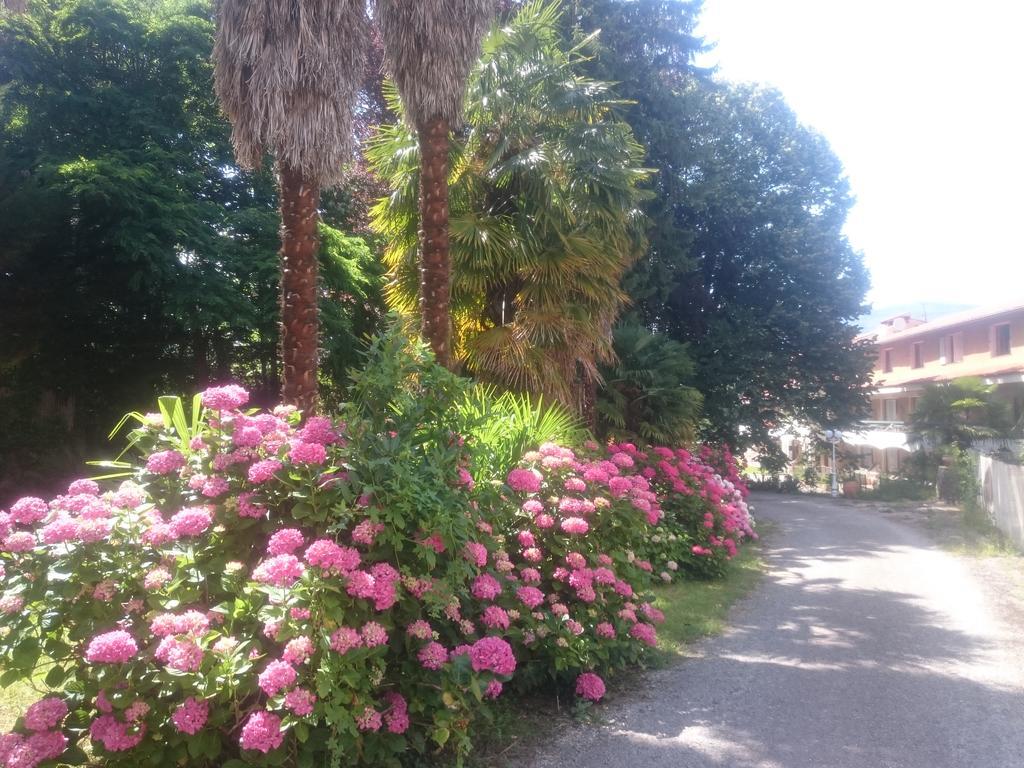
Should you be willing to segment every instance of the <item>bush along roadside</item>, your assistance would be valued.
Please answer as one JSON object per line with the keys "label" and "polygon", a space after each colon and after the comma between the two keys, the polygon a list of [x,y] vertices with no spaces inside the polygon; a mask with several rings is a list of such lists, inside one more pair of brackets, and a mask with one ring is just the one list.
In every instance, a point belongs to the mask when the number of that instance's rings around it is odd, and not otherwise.
{"label": "bush along roadside", "polygon": [[569,684],[584,701],[602,699],[605,672],[638,662],[656,642],[655,624],[662,618],[649,596],[653,578],[671,579],[673,563],[696,571],[731,554],[753,532],[732,459],[724,452],[655,449],[647,453],[629,445],[567,447],[545,443],[500,481],[473,480],[473,429],[456,406],[467,384],[429,361],[421,348],[385,349],[378,344],[377,356],[355,382],[353,402],[337,419],[300,416],[287,406],[265,413],[246,409],[247,393],[236,385],[211,389],[198,396],[189,415],[178,399],[162,398],[160,414],[140,415],[130,441],[143,458],[124,481],[79,480],[56,499],[22,498],[0,517],[0,610],[4,613],[0,641],[1,684],[39,678],[53,692],[29,708],[0,743],[0,766],[26,768],[43,763],[130,765],[396,765],[417,754],[445,754],[458,761],[469,750],[471,724],[508,685],[522,690],[552,680]]}

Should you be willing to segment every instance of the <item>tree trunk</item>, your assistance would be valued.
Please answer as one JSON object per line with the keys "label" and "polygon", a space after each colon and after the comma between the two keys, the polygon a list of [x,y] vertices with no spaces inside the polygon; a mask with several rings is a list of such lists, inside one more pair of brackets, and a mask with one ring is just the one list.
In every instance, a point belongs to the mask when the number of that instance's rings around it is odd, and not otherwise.
{"label": "tree trunk", "polygon": [[420,304],[423,334],[431,346],[438,362],[448,368],[452,365],[450,345],[450,289],[451,271],[449,247],[448,172],[449,126],[445,118],[435,117],[418,127],[418,135],[421,157],[420,196],[420,235],[421,257]]}
{"label": "tree trunk", "polygon": [[318,395],[317,367],[318,363],[318,240],[317,225],[318,219],[319,185],[304,178],[298,170],[279,163],[282,249],[281,253],[280,346],[283,371],[282,398],[286,404],[295,405],[307,415],[316,409]]}

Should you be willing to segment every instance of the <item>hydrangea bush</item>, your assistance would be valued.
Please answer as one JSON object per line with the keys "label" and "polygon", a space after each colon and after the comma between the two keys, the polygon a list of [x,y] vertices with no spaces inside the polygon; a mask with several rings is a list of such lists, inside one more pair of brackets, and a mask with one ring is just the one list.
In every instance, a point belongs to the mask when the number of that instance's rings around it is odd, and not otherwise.
{"label": "hydrangea bush", "polygon": [[163,397],[159,414],[141,416],[130,441],[141,457],[128,478],[108,481],[79,480],[51,501],[26,496],[0,515],[1,684],[32,677],[50,689],[0,741],[0,766],[26,768],[50,761],[81,765],[98,758],[108,765],[389,765],[404,755],[468,751],[471,725],[510,681],[523,687],[563,677],[586,702],[603,698],[603,671],[638,661],[656,639],[654,626],[661,618],[648,593],[654,570],[644,547],[680,494],[633,447],[585,447],[580,453],[552,444],[526,456],[503,483],[474,483],[472,425],[456,407],[466,384],[429,361],[427,351],[391,336],[378,340],[340,418],[306,418],[285,406],[266,413],[248,408],[248,394],[236,385],[209,389],[195,400],[190,421],[180,401]]}

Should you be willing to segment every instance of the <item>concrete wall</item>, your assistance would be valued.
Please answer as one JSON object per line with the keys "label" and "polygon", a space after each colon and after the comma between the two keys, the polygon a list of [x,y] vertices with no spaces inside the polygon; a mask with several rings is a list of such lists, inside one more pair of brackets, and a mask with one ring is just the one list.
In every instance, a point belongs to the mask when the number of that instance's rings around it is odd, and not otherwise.
{"label": "concrete wall", "polygon": [[975,452],[977,459],[979,489],[982,502],[998,528],[1020,548],[1024,549],[1024,466],[1008,464]]}

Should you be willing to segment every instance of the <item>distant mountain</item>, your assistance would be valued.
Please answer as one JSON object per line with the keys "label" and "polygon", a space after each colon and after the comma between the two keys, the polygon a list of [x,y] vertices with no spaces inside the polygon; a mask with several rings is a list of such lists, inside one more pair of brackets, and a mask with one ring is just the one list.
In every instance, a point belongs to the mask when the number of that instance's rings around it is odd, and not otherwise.
{"label": "distant mountain", "polygon": [[878,326],[881,321],[903,313],[909,312],[916,319],[936,320],[940,317],[970,309],[977,305],[934,302],[935,303],[924,303],[896,305],[872,309],[870,313],[859,318],[858,325],[864,330],[870,330]]}

